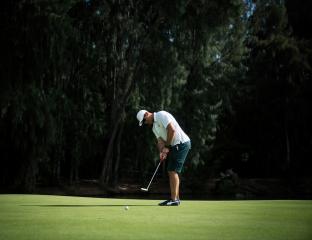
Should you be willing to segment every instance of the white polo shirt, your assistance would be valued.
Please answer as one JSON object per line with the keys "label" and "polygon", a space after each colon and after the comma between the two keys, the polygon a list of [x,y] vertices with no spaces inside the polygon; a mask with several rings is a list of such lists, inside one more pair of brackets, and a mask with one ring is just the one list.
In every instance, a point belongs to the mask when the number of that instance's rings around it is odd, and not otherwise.
{"label": "white polo shirt", "polygon": [[173,123],[172,124],[175,130],[175,132],[174,136],[170,145],[173,146],[177,144],[184,143],[190,141],[190,139],[181,128],[173,116],[169,113],[165,111],[154,112],[154,121],[152,130],[155,135],[157,139],[161,138],[165,141],[167,141],[167,129],[166,129],[169,123]]}

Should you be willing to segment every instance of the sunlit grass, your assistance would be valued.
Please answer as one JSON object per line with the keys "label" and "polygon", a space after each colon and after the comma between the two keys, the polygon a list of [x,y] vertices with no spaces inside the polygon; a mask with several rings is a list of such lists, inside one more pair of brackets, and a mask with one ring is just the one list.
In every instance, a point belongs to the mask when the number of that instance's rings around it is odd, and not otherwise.
{"label": "sunlit grass", "polygon": [[[235,239],[239,240],[250,239],[273,240],[277,239],[284,240],[288,239],[295,240],[312,239],[312,201],[211,201],[183,201],[180,207],[157,207],[158,200],[147,200],[92,198],[54,196],[34,195],[0,195],[0,239],[6,240],[33,239],[60,239],[64,240],[69,239],[137,239],[188,239]],[[129,210],[125,210],[125,205],[129,206]]]}

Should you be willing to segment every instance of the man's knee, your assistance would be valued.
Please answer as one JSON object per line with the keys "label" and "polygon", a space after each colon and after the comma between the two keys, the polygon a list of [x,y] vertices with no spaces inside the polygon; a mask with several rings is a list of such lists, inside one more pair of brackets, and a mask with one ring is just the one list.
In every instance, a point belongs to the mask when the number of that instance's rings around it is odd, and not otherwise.
{"label": "man's knee", "polygon": [[174,176],[178,176],[178,173],[175,171],[168,171],[169,176],[176,177]]}

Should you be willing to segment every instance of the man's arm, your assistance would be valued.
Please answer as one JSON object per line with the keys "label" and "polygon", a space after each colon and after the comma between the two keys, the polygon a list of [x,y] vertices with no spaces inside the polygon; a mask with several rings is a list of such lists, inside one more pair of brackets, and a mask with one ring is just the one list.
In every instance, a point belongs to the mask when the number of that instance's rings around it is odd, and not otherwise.
{"label": "man's arm", "polygon": [[167,126],[167,140],[165,144],[166,146],[170,146],[172,142],[173,138],[175,134],[175,129],[172,123],[169,123]]}
{"label": "man's arm", "polygon": [[160,153],[161,151],[162,153],[162,151],[165,146],[165,142],[160,136],[157,140],[157,147]]}
{"label": "man's arm", "polygon": [[167,157],[168,152],[169,154],[169,149],[165,147],[165,142],[162,138],[158,138],[157,141],[157,146],[159,151],[160,161],[162,161],[166,159]]}

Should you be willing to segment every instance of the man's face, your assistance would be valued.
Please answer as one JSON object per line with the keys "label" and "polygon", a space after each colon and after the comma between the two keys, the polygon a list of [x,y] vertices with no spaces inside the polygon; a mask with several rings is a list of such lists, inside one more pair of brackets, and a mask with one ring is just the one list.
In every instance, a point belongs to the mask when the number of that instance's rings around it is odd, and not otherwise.
{"label": "man's face", "polygon": [[151,116],[154,116],[150,113],[146,112],[144,115],[144,118],[143,123],[148,125],[152,125],[153,123],[153,117]]}

